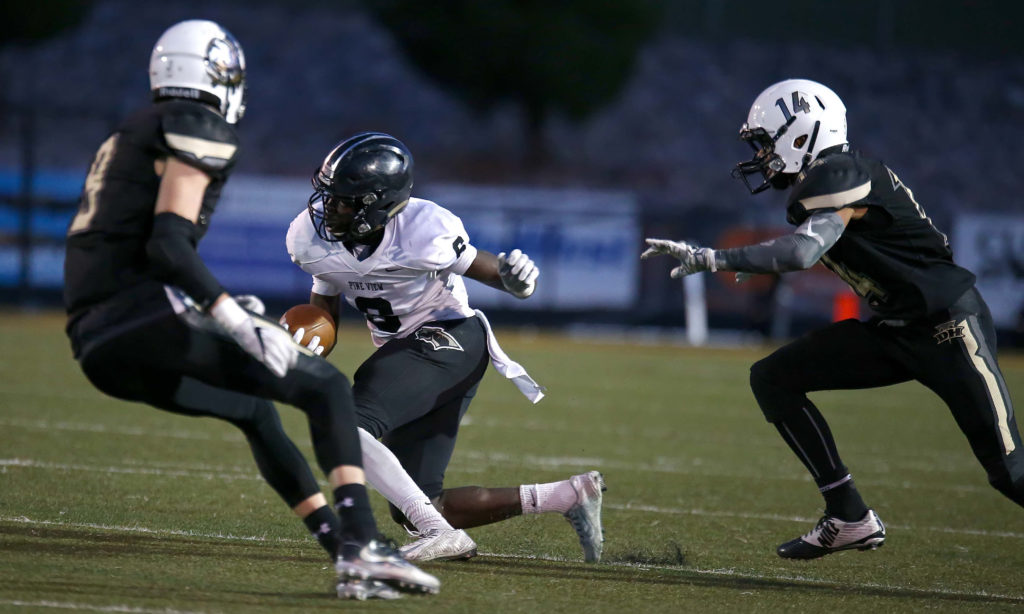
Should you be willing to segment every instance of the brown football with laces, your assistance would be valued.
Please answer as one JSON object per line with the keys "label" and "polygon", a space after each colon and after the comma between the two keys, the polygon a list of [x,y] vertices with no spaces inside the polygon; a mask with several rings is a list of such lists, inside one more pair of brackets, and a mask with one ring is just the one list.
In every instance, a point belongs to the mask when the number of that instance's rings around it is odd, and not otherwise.
{"label": "brown football with laces", "polygon": [[321,356],[327,356],[332,350],[336,342],[336,328],[332,318],[328,312],[312,304],[301,304],[290,308],[282,316],[279,321],[293,334],[299,328],[304,329],[304,334],[299,343],[306,348],[313,336],[320,336],[320,345],[325,348]]}

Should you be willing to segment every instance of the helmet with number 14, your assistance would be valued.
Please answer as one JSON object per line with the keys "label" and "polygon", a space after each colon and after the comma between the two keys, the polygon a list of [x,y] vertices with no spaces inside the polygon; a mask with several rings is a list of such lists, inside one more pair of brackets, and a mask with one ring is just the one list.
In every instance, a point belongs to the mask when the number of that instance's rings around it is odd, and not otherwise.
{"label": "helmet with number 14", "polygon": [[[734,177],[741,179],[752,193],[758,193],[770,187],[784,189],[789,187],[799,172],[807,167],[824,149],[847,143],[846,108],[841,99],[829,88],[817,82],[804,79],[789,79],[771,85],[756,98],[740,131],[740,138],[750,144],[756,153],[751,160],[738,163],[732,173]],[[749,178],[760,174],[761,183],[752,186]]]}

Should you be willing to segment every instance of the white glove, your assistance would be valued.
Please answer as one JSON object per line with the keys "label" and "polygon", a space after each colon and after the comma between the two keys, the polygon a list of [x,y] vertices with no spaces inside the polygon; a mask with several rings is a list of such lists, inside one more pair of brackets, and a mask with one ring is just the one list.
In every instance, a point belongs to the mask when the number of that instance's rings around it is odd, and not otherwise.
{"label": "white glove", "polygon": [[266,311],[265,305],[258,296],[250,294],[243,295],[237,295],[232,298],[244,309],[258,315],[264,315]]}
{"label": "white glove", "polygon": [[509,292],[518,298],[525,299],[532,295],[536,287],[536,281],[539,275],[539,270],[531,259],[517,248],[507,255],[503,252],[497,255],[498,260],[499,274],[503,285]]}
{"label": "white glove", "polygon": [[[319,335],[314,335],[305,346],[308,349],[318,356],[322,355],[325,349],[320,343],[321,339]],[[292,336],[293,341],[297,344],[301,345],[305,332],[305,328],[301,327],[296,330]],[[289,327],[287,322],[283,322],[282,325],[286,331],[290,331]]]}
{"label": "white glove", "polygon": [[240,306],[234,299],[228,297],[223,299],[210,309],[210,314],[231,336],[243,349],[263,364],[278,377],[282,377],[298,362],[299,350],[289,334],[278,325],[253,317]]}
{"label": "white glove", "polygon": [[670,274],[673,279],[678,279],[694,273],[706,271],[716,271],[715,253],[713,249],[695,246],[683,241],[676,242],[668,240],[646,238],[645,241],[649,248],[640,255],[643,260],[652,256],[665,254],[672,256],[680,260],[681,264],[672,270]]}

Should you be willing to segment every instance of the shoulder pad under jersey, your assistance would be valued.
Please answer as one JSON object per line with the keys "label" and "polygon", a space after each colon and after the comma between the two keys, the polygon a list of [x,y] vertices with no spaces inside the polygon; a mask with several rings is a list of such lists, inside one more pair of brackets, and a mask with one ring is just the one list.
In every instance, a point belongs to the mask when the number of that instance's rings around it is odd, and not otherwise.
{"label": "shoulder pad under jersey", "polygon": [[396,243],[400,251],[395,257],[404,266],[421,270],[443,270],[451,267],[464,257],[475,256],[476,250],[470,246],[468,234],[460,218],[450,211],[431,201],[411,197],[409,203],[395,219],[397,223]]}
{"label": "shoulder pad under jersey", "polygon": [[290,224],[286,236],[286,248],[292,261],[299,266],[321,260],[329,255],[335,247],[319,237],[311,220],[308,211],[304,209],[296,216]]}
{"label": "shoulder pad under jersey", "polygon": [[814,212],[824,210],[836,210],[861,203],[871,193],[871,178],[869,169],[856,156],[846,153],[837,153],[814,161],[806,170],[800,174],[789,195],[787,211],[791,222],[800,223]]}
{"label": "shoulder pad under jersey", "polygon": [[174,101],[162,104],[161,127],[165,143],[170,153],[185,163],[211,174],[222,173],[234,164],[238,152],[239,142],[234,127],[227,123],[221,115],[202,104],[184,101]]}

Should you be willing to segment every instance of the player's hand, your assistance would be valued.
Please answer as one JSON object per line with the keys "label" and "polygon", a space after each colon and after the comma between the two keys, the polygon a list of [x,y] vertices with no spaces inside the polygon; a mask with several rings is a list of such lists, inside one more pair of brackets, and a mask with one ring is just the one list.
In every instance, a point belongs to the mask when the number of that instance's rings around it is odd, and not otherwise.
{"label": "player's hand", "polygon": [[246,294],[242,295],[237,295],[232,298],[244,309],[258,315],[265,315],[266,311],[264,303],[258,296],[250,294]]}
{"label": "player's hand", "polygon": [[278,377],[283,377],[297,362],[299,355],[299,349],[292,339],[291,335],[278,325],[252,316],[230,297],[225,297],[216,303],[210,310],[210,314],[243,349],[263,364]]}
{"label": "player's hand", "polygon": [[680,265],[672,270],[670,274],[672,278],[677,279],[694,273],[717,270],[715,264],[715,255],[713,249],[692,245],[684,241],[675,241],[648,238],[644,240],[649,247],[641,255],[642,260],[657,255],[669,255],[680,260]]}
{"label": "player's hand", "polygon": [[520,299],[528,298],[534,291],[536,287],[536,281],[539,275],[539,270],[531,259],[517,248],[506,256],[504,252],[497,254],[499,273],[502,283],[508,292]]}
{"label": "player's hand", "polygon": [[[304,346],[318,356],[322,355],[325,349],[321,342],[320,336],[314,334],[306,345]],[[292,336],[293,341],[297,344],[302,345],[302,340],[305,335],[305,329],[302,327],[298,327]],[[290,331],[287,322],[283,322],[282,325],[286,331]]]}

